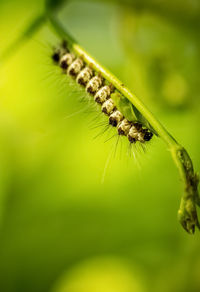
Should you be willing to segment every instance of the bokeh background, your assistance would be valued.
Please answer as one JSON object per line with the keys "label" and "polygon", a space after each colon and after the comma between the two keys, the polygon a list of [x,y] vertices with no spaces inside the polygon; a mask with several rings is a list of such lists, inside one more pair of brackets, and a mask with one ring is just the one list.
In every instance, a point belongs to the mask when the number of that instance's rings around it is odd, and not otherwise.
{"label": "bokeh background", "polygon": [[[176,168],[164,143],[157,138],[152,141],[144,153],[139,148],[134,152],[135,158],[127,154],[127,144],[114,155],[112,146],[117,143],[112,139],[105,143],[105,135],[93,139],[101,129],[95,127],[95,119],[91,127],[91,117],[97,115],[83,110],[87,105],[78,101],[85,94],[52,64],[50,57],[52,46],[56,46],[60,41],[46,23],[0,67],[0,291],[5,292],[194,292],[200,291],[200,235],[198,230],[194,236],[187,235],[176,220],[182,191],[182,185]],[[200,2],[196,0],[148,0],[97,1],[71,1],[58,12],[60,20],[86,50],[127,84],[148,106],[180,143],[184,145],[193,159],[195,169],[199,170],[200,161],[199,142],[200,105],[199,97],[200,40],[199,36]],[[44,1],[0,0],[0,54],[20,35],[34,17],[43,12]]]}

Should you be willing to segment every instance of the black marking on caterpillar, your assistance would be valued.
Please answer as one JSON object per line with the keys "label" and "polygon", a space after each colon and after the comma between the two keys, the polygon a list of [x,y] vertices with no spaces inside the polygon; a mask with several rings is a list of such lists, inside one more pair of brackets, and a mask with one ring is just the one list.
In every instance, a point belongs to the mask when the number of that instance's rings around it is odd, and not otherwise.
{"label": "black marking on caterpillar", "polygon": [[[77,83],[84,87],[89,94],[94,96],[94,100],[97,104],[101,105],[101,111],[109,117],[109,124],[117,128],[117,132],[119,136],[126,136],[131,144],[137,142],[144,143],[151,140],[153,133],[139,122],[137,121],[133,122],[126,119],[121,112],[117,109],[113,100],[111,97],[111,93],[115,91],[114,85],[110,84],[102,77],[100,72],[95,72],[90,64],[86,64],[81,56],[74,56],[76,55],[68,50],[66,42],[63,42],[60,48],[55,49],[52,55],[53,61],[57,64],[63,69],[65,73],[75,78]],[[125,84],[120,84],[123,86]]]}

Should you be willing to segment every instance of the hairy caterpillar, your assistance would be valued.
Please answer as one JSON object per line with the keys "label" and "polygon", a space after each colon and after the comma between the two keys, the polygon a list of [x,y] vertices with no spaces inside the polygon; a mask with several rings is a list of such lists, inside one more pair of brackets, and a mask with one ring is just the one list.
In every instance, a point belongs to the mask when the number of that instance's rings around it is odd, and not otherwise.
{"label": "hairy caterpillar", "polygon": [[110,84],[102,77],[100,72],[96,72],[92,67],[92,64],[86,64],[80,56],[75,56],[74,52],[70,52],[65,41],[62,46],[54,50],[52,57],[53,61],[57,64],[63,69],[65,73],[69,75],[76,80],[77,83],[85,87],[87,93],[88,93],[94,97],[94,101],[101,106],[101,112],[108,116],[110,125],[117,128],[118,134],[119,135],[127,136],[130,143],[135,143],[137,142],[144,143],[151,140],[153,133],[147,127],[142,125],[133,114],[126,117],[126,111],[124,111],[122,105],[120,110],[117,105],[116,98],[123,99],[123,96],[116,90],[112,84]]}

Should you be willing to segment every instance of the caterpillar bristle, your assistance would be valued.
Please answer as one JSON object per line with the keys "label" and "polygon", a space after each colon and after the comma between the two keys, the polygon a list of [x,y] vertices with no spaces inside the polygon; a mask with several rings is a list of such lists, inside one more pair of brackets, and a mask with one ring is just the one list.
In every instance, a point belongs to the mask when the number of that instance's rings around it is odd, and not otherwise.
{"label": "caterpillar bristle", "polygon": [[83,60],[83,56],[75,56],[75,54],[68,49],[66,42],[63,42],[60,48],[55,49],[52,55],[53,61],[61,67],[64,71],[67,74],[74,78],[79,85],[85,87],[87,93],[94,97],[94,101],[101,106],[101,111],[110,118],[108,124],[117,128],[117,134],[120,136],[126,136],[131,144],[136,143],[137,141],[141,143],[141,145],[151,140],[153,136],[153,133],[139,122],[137,121],[131,121],[127,120],[121,112],[117,108],[111,96],[116,90],[114,86],[102,77],[101,72],[96,72],[91,64],[87,64]]}

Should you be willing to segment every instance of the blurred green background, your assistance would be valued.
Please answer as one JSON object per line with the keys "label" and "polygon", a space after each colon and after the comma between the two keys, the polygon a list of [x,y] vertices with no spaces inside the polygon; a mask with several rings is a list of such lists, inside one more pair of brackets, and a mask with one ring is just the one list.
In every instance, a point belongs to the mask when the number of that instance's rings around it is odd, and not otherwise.
{"label": "blurred green background", "polygon": [[[118,144],[117,155],[113,154],[114,139],[104,144],[105,136],[93,140],[100,130],[90,123],[95,114],[85,114],[82,110],[86,105],[78,101],[85,94],[51,63],[51,48],[61,40],[59,40],[46,24],[0,67],[0,291],[7,292],[194,292],[200,291],[200,236],[198,231],[194,236],[187,235],[176,220],[182,189],[177,170],[166,147],[160,139],[154,138],[144,153],[139,149],[135,152],[136,158],[127,156],[128,143],[122,140],[123,150]],[[175,137],[189,152],[198,171],[200,163],[199,138],[200,108],[199,93],[200,43],[199,34],[200,4],[199,0],[97,1],[71,1],[59,11],[59,19],[85,49],[115,74],[141,98]],[[33,18],[43,11],[44,1],[0,0],[0,54],[21,34]]]}

